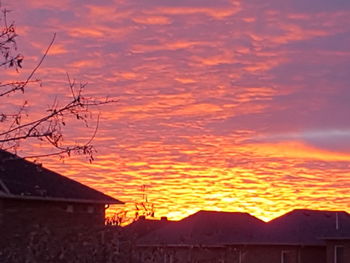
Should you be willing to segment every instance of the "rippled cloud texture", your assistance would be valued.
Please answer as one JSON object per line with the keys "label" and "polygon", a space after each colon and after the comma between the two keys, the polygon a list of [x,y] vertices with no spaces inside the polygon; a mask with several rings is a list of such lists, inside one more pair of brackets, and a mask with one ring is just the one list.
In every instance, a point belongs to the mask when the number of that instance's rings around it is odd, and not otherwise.
{"label": "rippled cloud texture", "polygon": [[[179,219],[200,209],[248,212],[267,220],[294,208],[304,208],[350,210],[350,86],[350,1],[346,0],[241,0],[153,0],[147,1],[131,0],[99,1],[65,0],[58,1],[21,0],[4,3],[14,11],[10,14],[16,22],[20,36],[19,47],[26,57],[25,72],[33,66],[55,31],[58,39],[38,74],[45,80],[43,88],[37,87],[32,96],[37,104],[49,104],[55,96],[67,96],[66,72],[77,79],[88,82],[88,92],[97,96],[108,95],[119,99],[118,103],[102,109],[101,123],[95,144],[98,150],[97,160],[91,165],[80,159],[69,159],[63,164],[54,158],[43,163],[51,168],[127,202],[140,200],[140,187],[145,184],[149,200],[155,204],[157,217],[167,215],[173,219]],[[69,133],[72,138],[90,137],[78,126]]]}

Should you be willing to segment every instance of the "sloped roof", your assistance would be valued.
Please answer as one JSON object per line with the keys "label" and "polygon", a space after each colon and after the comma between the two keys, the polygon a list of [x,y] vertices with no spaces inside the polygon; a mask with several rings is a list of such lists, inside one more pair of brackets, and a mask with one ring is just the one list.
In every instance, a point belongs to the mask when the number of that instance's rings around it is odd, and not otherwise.
{"label": "sloped roof", "polygon": [[0,150],[0,197],[7,198],[27,199],[38,200],[64,201],[90,203],[117,204],[122,204],[122,202],[87,186],[52,171],[34,163],[26,160],[3,150]]}
{"label": "sloped roof", "polygon": [[264,222],[246,213],[228,212],[200,211],[184,219],[150,233],[139,240],[139,245],[166,245],[171,246],[194,245],[206,245],[217,246],[243,244],[278,245],[309,245],[316,246],[325,244],[325,240],[340,239],[350,240],[350,215],[342,211],[327,211],[299,209],[290,212],[267,223]]}
{"label": "sloped roof", "polygon": [[263,238],[267,242],[274,243],[293,244],[316,245],[322,245],[325,238],[326,239],[339,239],[350,238],[350,215],[343,211],[326,211],[318,210],[296,209],[267,223]]}
{"label": "sloped roof", "polygon": [[143,217],[140,217],[139,219],[124,227],[124,231],[125,230],[129,233],[137,237],[141,237],[146,235],[149,233],[174,223],[174,221],[172,221],[162,218],[161,220],[147,219]]}
{"label": "sloped roof", "polygon": [[139,244],[150,245],[162,244],[171,245],[222,245],[236,243],[254,243],[259,237],[259,229],[266,223],[246,213],[232,212],[200,211],[180,221],[171,224],[149,234],[140,240]]}

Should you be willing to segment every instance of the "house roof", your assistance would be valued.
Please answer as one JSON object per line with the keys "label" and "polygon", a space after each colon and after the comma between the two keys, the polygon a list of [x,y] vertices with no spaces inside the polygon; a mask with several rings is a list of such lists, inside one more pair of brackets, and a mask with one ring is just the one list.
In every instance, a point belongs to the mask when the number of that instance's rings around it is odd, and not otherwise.
{"label": "house roof", "polygon": [[296,209],[273,220],[267,223],[263,239],[266,241],[273,243],[295,244],[314,245],[322,245],[324,239],[346,239],[350,238],[350,215],[343,211],[326,211],[318,210]]}
{"label": "house roof", "polygon": [[250,243],[259,238],[259,229],[263,226],[264,222],[246,213],[232,212],[200,211],[180,221],[171,224],[151,233],[140,239],[140,245],[160,244],[175,245],[222,245],[230,243]]}
{"label": "house roof", "polygon": [[19,157],[4,150],[0,150],[0,197],[5,198],[39,200],[62,201],[86,203],[117,204],[122,204],[122,202],[105,194],[59,174],[34,163]]}
{"label": "house roof", "polygon": [[157,245],[177,246],[198,245],[218,246],[244,244],[269,245],[309,245],[313,246],[324,245],[325,240],[350,240],[350,216],[347,212],[339,211],[299,210],[294,210],[267,223],[264,222],[246,213],[228,212],[200,211],[182,220],[150,233],[139,240],[139,245],[144,245],[148,246]]}
{"label": "house roof", "polygon": [[166,218],[162,218],[161,220],[149,219],[144,218],[146,217],[140,217],[139,219],[124,227],[124,231],[125,230],[129,233],[134,235],[138,238],[146,235],[149,233],[174,223],[174,221],[167,220]]}

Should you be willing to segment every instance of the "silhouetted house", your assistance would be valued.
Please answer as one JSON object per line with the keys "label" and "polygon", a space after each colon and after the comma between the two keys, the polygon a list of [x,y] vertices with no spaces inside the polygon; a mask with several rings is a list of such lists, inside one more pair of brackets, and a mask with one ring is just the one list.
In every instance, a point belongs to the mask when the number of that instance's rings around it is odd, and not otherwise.
{"label": "silhouetted house", "polygon": [[259,236],[259,232],[265,223],[262,221],[246,213],[215,212],[213,211],[200,211],[180,221],[174,223],[149,234],[141,239],[138,244],[139,250],[139,258],[141,262],[236,262],[240,256],[240,252],[236,247],[228,248],[226,245],[230,243],[235,244],[245,244],[254,242]]}
{"label": "silhouetted house", "polygon": [[267,230],[263,239],[272,243],[281,244],[286,244],[291,247],[281,252],[281,262],[296,262],[345,263],[350,262],[350,215],[342,211],[326,211],[299,209],[288,213],[267,223]]}
{"label": "silhouetted house", "polygon": [[1,231],[15,231],[24,230],[34,225],[43,225],[56,227],[99,226],[104,225],[106,207],[110,204],[123,204],[120,201],[82,184],[61,175],[32,162],[26,160],[2,150],[0,150],[0,225]]}
{"label": "silhouetted house", "polygon": [[137,220],[128,225],[124,227],[125,232],[130,236],[130,235],[136,238],[139,238],[157,230],[161,228],[169,225],[175,222],[167,219],[167,217],[163,217],[159,220],[149,219],[145,218],[145,216],[140,216]]}
{"label": "silhouetted house", "polygon": [[123,234],[128,237],[127,238],[127,242],[131,245],[129,247],[130,255],[132,255],[130,261],[130,263],[143,263],[143,261],[140,261],[139,258],[138,251],[135,246],[136,243],[139,238],[157,230],[173,223],[173,221],[169,221],[166,217],[162,217],[161,220],[148,219],[144,216],[140,216],[137,220],[128,225],[124,227],[123,228]]}
{"label": "silhouetted house", "polygon": [[207,262],[213,263],[217,262],[246,263],[350,263],[350,248],[349,244],[350,230],[350,215],[344,212],[317,211],[311,210],[295,210],[267,223],[263,222],[249,214],[201,211],[182,220],[148,234],[139,240],[138,247],[138,254],[140,262]]}

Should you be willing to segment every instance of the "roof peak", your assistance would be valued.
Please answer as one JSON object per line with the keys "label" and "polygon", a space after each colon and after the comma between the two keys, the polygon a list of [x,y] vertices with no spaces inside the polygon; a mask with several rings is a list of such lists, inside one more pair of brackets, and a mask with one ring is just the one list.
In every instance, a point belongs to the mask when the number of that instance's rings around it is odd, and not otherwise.
{"label": "roof peak", "polygon": [[207,219],[214,220],[219,220],[223,219],[230,220],[236,219],[234,220],[240,219],[238,220],[258,221],[265,222],[260,219],[246,212],[238,212],[220,211],[200,210],[195,213],[188,216],[179,221],[179,222],[184,221],[199,221]]}

